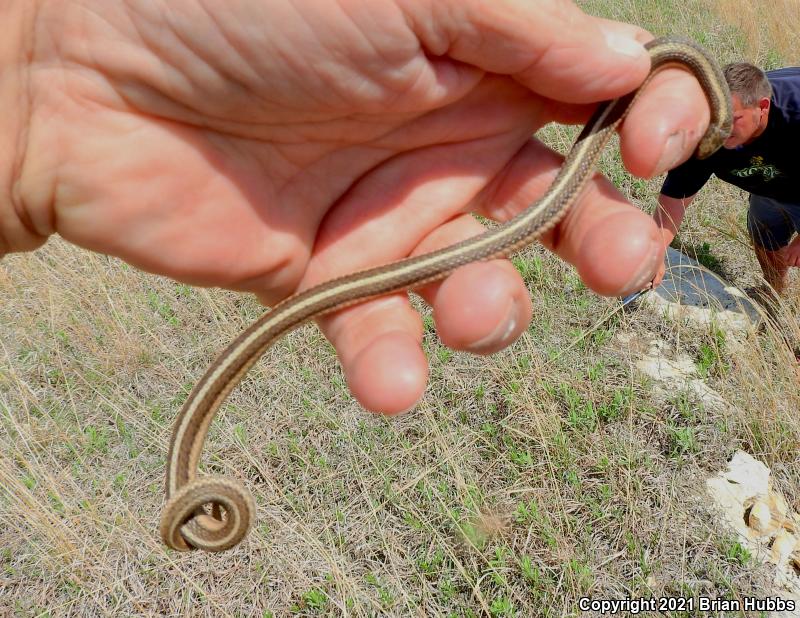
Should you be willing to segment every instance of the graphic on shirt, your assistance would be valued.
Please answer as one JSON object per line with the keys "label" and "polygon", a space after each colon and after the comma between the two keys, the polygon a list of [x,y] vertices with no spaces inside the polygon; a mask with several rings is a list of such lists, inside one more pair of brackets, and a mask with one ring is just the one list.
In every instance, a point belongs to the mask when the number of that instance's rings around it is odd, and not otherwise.
{"label": "graphic on shirt", "polygon": [[774,164],[765,164],[762,156],[757,155],[750,158],[750,166],[745,168],[731,170],[731,174],[743,178],[749,177],[760,174],[766,183],[783,174]]}

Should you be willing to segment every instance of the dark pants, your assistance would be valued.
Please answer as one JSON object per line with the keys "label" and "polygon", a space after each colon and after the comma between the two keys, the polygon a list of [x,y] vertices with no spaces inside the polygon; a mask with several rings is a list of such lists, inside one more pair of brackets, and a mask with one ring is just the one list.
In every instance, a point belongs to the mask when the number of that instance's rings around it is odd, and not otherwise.
{"label": "dark pants", "polygon": [[773,199],[751,194],[747,220],[749,233],[755,244],[769,251],[775,251],[788,245],[793,235],[800,230],[800,204],[783,203]]}

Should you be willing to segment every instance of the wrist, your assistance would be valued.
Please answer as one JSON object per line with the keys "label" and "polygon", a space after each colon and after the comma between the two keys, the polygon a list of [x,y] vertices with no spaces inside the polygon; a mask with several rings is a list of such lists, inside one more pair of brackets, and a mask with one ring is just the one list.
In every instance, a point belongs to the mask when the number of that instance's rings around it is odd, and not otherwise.
{"label": "wrist", "polygon": [[667,227],[660,227],[659,231],[662,241],[662,246],[666,251],[666,248],[670,246],[676,235],[676,232],[672,230]]}
{"label": "wrist", "polygon": [[654,220],[658,229],[658,233],[661,239],[663,248],[666,249],[671,243],[677,234],[677,230],[668,217],[665,217],[659,206],[654,216]]}
{"label": "wrist", "polygon": [[653,217],[662,240],[662,245],[665,249],[670,245],[677,234],[678,227],[682,218],[682,213],[672,212],[668,207],[663,204],[659,203],[656,208]]}
{"label": "wrist", "polygon": [[30,61],[32,53],[34,20],[38,4],[35,0],[0,0],[0,18],[3,24],[3,35],[0,39],[0,127],[0,256],[8,252],[30,250],[42,244],[47,237],[35,230],[26,211],[19,189],[19,182],[25,157],[31,105],[28,85]]}

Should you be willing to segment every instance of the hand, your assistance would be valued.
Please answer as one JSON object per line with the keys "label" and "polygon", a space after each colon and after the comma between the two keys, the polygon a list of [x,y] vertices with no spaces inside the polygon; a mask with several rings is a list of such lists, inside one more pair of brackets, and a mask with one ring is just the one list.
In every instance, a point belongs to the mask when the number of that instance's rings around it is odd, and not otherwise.
{"label": "hand", "polygon": [[780,250],[783,259],[786,265],[790,267],[800,267],[800,236],[796,236],[791,243],[784,248]]}
{"label": "hand", "polygon": [[655,288],[659,286],[662,282],[664,277],[666,268],[666,264],[663,258],[659,263],[652,281],[652,287]]}
{"label": "hand", "polygon": [[[331,277],[452,244],[483,231],[470,212],[505,221],[537,199],[552,179],[562,159],[530,136],[547,121],[585,122],[595,102],[627,93],[642,82],[650,63],[638,43],[652,37],[639,28],[586,16],[566,0],[480,2],[476,0],[353,0],[323,3],[300,0],[239,0],[234,3],[202,3],[197,0],[89,0],[62,3],[21,0],[7,4],[23,26],[16,31],[21,50],[6,56],[6,88],[0,91],[1,108],[26,111],[0,125],[1,146],[17,154],[11,172],[0,179],[0,253],[30,248],[55,232],[73,243],[119,257],[143,269],[187,282],[254,292],[267,305]],[[421,348],[422,325],[404,293],[358,305],[319,321],[337,350],[351,389],[365,408],[391,413],[410,408],[424,391],[428,367]],[[651,280],[661,249],[652,219],[630,206],[608,182],[598,177],[563,222],[542,242],[576,267],[588,286],[601,293],[621,295]],[[464,266],[443,282],[419,290],[433,307],[441,339],[452,347],[484,354],[513,343],[531,319],[531,302],[524,284],[507,260]],[[652,82],[621,130],[622,155],[630,171],[648,177],[688,157],[708,121],[708,108],[697,83],[683,71],[669,70]]]}

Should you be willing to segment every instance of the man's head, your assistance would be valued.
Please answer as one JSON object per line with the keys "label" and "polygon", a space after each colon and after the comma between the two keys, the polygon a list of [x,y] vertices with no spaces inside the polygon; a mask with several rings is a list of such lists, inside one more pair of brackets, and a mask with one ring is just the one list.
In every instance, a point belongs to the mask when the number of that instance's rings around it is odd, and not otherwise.
{"label": "man's head", "polygon": [[725,78],[731,91],[733,107],[733,126],[731,135],[724,143],[724,148],[731,149],[743,144],[749,143],[762,134],[767,125],[769,115],[771,94],[771,87],[764,72],[760,68],[748,63],[733,63],[726,66],[723,70]]}

